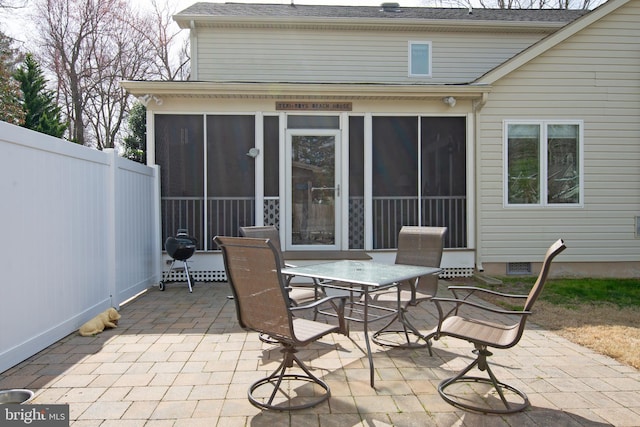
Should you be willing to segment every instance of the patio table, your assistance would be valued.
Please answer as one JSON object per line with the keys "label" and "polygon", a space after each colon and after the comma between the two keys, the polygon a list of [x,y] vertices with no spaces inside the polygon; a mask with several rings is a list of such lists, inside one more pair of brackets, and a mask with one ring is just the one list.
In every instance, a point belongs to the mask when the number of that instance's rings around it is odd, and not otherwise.
{"label": "patio table", "polygon": [[[374,388],[374,365],[368,331],[368,322],[394,316],[400,308],[400,299],[396,308],[370,304],[369,293],[396,286],[400,282],[426,275],[436,274],[440,272],[441,268],[399,264],[387,264],[370,261],[341,260],[339,261],[287,268],[282,269],[282,274],[311,278],[315,284],[324,288],[343,290],[352,293],[363,294],[364,298],[349,301],[350,312],[347,316],[345,308],[345,319],[363,324],[367,354],[370,370],[370,385]],[[321,312],[326,315],[336,315],[333,313]]]}

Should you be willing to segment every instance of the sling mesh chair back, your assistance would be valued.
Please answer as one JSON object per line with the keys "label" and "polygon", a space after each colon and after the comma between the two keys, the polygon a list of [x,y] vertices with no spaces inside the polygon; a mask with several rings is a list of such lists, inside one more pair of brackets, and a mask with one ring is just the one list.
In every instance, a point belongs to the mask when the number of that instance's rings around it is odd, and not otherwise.
{"label": "sling mesh chair back", "polygon": [[[537,280],[527,295],[519,295],[507,294],[475,287],[461,286],[449,286],[455,298],[434,298],[439,314],[439,325],[429,334],[437,340],[441,337],[448,336],[466,340],[473,344],[476,357],[473,362],[455,376],[441,382],[438,388],[439,393],[443,399],[454,406],[476,412],[500,414],[518,412],[530,405],[526,394],[512,386],[498,381],[492,371],[487,359],[492,354],[489,348],[506,349],[516,345],[524,332],[526,321],[536,300],[542,291],[550,270],[552,260],[567,247],[560,238],[548,248]],[[499,298],[519,299],[524,302],[523,310],[505,310],[468,300],[473,294],[487,293]],[[488,377],[468,376],[469,371],[475,367],[486,372]],[[487,320],[487,316],[493,313],[500,315],[500,320]],[[445,314],[443,306],[450,303],[453,308]],[[457,384],[471,385],[471,387],[452,387]],[[463,390],[473,390],[475,394],[469,395]],[[482,395],[482,402],[472,403]],[[499,401],[495,396],[494,391],[499,397]],[[467,309],[475,310],[467,313]],[[489,392],[485,394],[488,385]]]}
{"label": "sling mesh chair back", "polygon": [[[297,348],[304,346],[344,327],[343,321],[337,326],[293,316],[292,311],[310,308],[326,301],[320,300],[304,307],[292,307],[284,281],[280,271],[280,264],[277,251],[272,242],[267,239],[216,236],[214,240],[222,250],[227,278],[232,290],[239,324],[242,328],[265,334],[276,340],[282,347],[283,360],[280,365],[271,375],[259,380],[250,386],[248,396],[251,403],[260,408],[282,410],[302,409],[317,405],[329,398],[330,390],[328,385],[310,372],[304,363],[296,356]],[[301,373],[290,373],[289,368],[293,368],[295,362],[301,370]],[[292,397],[295,391],[299,391],[298,395]],[[344,313],[338,313],[341,319]]]}
{"label": "sling mesh chair back", "polygon": [[[270,225],[271,226],[244,226],[239,228],[240,235],[244,237],[267,239],[269,239],[273,245],[278,255],[281,268],[288,267],[292,267],[292,265],[287,264],[284,260],[281,248],[279,233],[278,229],[274,226]],[[290,276],[286,278],[286,282],[289,287],[289,297],[294,305],[303,304],[311,301],[315,299],[319,296],[317,292],[313,287],[299,286],[290,286],[291,277]]]}
{"label": "sling mesh chair back", "polygon": [[[405,348],[410,347],[421,347],[428,346],[431,355],[430,341],[412,324],[407,316],[408,306],[414,306],[435,296],[438,288],[438,275],[428,275],[400,284],[400,292],[396,289],[391,289],[373,294],[373,300],[377,302],[396,302],[400,297],[400,309],[396,317],[375,333],[371,339],[380,345]],[[431,267],[440,267],[442,257],[446,227],[408,226],[402,226],[398,236],[398,246],[395,264],[415,265]],[[401,330],[395,327],[400,322]]]}

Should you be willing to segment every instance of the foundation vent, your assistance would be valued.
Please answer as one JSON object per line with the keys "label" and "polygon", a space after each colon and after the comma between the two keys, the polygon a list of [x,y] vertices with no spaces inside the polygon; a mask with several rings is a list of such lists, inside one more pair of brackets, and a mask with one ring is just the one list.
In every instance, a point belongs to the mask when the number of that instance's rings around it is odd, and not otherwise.
{"label": "foundation vent", "polygon": [[532,273],[531,262],[512,262],[507,264],[507,272],[506,270],[507,275],[528,275]]}

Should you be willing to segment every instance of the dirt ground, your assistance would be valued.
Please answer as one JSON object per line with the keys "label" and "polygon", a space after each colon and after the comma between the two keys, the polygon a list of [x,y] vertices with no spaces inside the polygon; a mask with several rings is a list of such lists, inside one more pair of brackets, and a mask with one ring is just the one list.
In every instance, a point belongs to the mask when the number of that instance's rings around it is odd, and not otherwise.
{"label": "dirt ground", "polygon": [[613,358],[623,363],[640,370],[640,308],[620,308],[613,304],[579,305],[570,309],[543,301],[538,301],[534,307],[534,313],[530,320],[566,338],[571,341]]}

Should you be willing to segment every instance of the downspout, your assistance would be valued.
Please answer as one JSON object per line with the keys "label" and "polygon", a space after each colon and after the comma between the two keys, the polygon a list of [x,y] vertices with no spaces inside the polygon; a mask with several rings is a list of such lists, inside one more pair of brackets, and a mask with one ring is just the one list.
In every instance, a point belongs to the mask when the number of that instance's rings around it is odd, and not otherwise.
{"label": "downspout", "polygon": [[482,172],[480,168],[480,161],[481,151],[479,148],[480,123],[479,114],[486,103],[488,99],[488,93],[483,91],[481,98],[473,101],[474,123],[474,138],[476,146],[475,153],[475,172],[476,176],[475,183],[475,241],[476,245],[475,256],[475,264],[478,272],[483,272],[484,270],[482,263],[482,243],[480,227],[482,214],[481,205],[479,194],[482,181]]}
{"label": "downspout", "polygon": [[197,31],[195,21],[191,19],[190,24],[190,56],[191,65],[190,76],[188,80],[198,81],[198,65],[197,60],[198,56],[196,55],[197,49]]}

